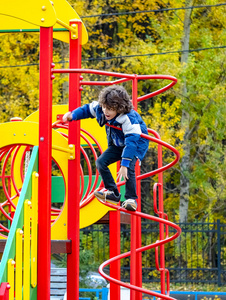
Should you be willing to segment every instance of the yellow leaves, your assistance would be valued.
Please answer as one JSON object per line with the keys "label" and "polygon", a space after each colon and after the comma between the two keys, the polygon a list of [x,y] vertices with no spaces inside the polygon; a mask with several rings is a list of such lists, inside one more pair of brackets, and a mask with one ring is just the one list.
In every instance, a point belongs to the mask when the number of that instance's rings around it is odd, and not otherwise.
{"label": "yellow leaves", "polygon": [[[155,99],[153,107],[150,107],[144,116],[143,115],[144,120],[148,127],[158,132],[162,140],[172,145],[176,146],[177,149],[181,154],[182,150],[180,141],[182,141],[184,136],[184,130],[180,128],[180,120],[181,116],[180,112],[181,100],[178,98],[171,102],[169,101],[170,95],[168,101],[164,101],[165,97],[160,95],[157,99]],[[155,143],[150,143],[150,147],[156,147]],[[170,152],[170,151],[163,148],[163,151]]]}
{"label": "yellow leaves", "polygon": [[[127,38],[127,37],[131,39],[131,30],[127,28],[128,29],[124,29],[123,32],[118,32],[117,34],[121,39],[126,40]],[[133,37],[132,38],[133,40]]]}
{"label": "yellow leaves", "polygon": [[[0,38],[0,63],[3,68],[0,68],[0,88],[1,86],[0,104],[2,113],[0,115],[0,122],[9,121],[10,118],[16,116],[24,118],[39,108],[39,72],[38,68],[39,62],[39,50],[38,52],[39,35],[22,34],[14,34],[2,36]],[[53,89],[53,103],[59,102],[61,95],[61,91],[60,87],[64,79],[59,79],[55,84],[56,89]],[[59,54],[54,53],[53,61],[60,61]]]}
{"label": "yellow leaves", "polygon": [[9,82],[10,82],[8,78],[3,78],[2,80],[2,84],[5,85],[9,84]]}

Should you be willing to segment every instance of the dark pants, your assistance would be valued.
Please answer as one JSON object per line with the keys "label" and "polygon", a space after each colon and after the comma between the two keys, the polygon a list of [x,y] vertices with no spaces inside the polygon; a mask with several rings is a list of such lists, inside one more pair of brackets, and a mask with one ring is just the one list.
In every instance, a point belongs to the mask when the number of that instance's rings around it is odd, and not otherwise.
{"label": "dark pants", "polygon": [[[96,161],[96,166],[101,176],[104,183],[105,188],[112,191],[116,189],[118,189],[117,188],[116,184],[108,167],[111,164],[120,160],[121,160],[122,150],[123,152],[123,147],[118,147],[113,145],[108,147],[108,149],[101,154]],[[126,182],[125,186],[126,188],[125,199],[137,199],[136,188],[135,167],[136,162],[137,158],[134,156],[133,160],[130,163],[127,174],[129,179]]]}

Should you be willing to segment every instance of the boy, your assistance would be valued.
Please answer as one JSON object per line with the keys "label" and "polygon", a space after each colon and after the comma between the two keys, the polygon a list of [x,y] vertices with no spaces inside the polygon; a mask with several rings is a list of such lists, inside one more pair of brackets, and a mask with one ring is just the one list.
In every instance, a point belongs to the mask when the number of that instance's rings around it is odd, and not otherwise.
{"label": "boy", "polygon": [[[66,113],[63,117],[63,122],[88,118],[96,118],[100,126],[105,126],[108,142],[108,148],[99,157],[96,162],[96,166],[100,175],[101,175],[106,191],[95,191],[94,194],[97,198],[111,203],[118,204],[120,200],[121,196],[118,190],[115,182],[108,167],[111,164],[117,161],[121,160],[121,165],[117,179],[121,180],[122,177],[125,181],[125,185],[126,189],[125,196],[126,201],[122,202],[122,207],[133,212],[137,209],[137,201],[135,171],[135,166],[137,159],[142,160],[147,152],[149,141],[146,139],[140,137],[141,133],[148,134],[147,128],[141,117],[133,108],[131,100],[126,90],[121,86],[114,85],[105,88],[100,92],[99,99],[74,110],[74,111]],[[122,129],[120,130],[107,126],[107,123]]]}

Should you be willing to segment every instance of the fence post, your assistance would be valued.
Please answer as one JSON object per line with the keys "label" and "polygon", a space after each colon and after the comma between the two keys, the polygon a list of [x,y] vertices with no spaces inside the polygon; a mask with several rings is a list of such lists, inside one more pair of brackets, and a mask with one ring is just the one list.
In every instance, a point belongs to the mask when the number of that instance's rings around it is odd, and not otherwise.
{"label": "fence post", "polygon": [[102,300],[107,300],[108,298],[108,288],[104,287],[103,289],[102,287]]}
{"label": "fence post", "polygon": [[221,228],[220,221],[218,218],[217,223],[217,258],[218,274],[218,286],[221,286],[221,240],[220,242],[221,236],[221,231],[220,226]]}

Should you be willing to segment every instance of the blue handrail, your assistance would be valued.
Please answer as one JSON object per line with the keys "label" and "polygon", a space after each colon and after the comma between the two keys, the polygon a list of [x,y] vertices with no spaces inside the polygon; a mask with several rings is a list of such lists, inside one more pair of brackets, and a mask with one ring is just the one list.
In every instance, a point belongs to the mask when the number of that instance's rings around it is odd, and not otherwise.
{"label": "blue handrail", "polygon": [[[195,300],[198,300],[198,296],[213,296],[211,297],[218,296],[222,296],[226,297],[226,292],[213,292],[195,291],[171,291],[170,295],[193,295],[195,298]],[[108,298],[108,288],[104,287],[106,288],[98,289],[84,288],[80,288],[79,291],[82,292],[95,292],[96,294],[97,300],[107,300]],[[91,298],[87,297],[79,297],[79,300],[91,300]],[[149,299],[156,300],[155,297],[153,297]],[[102,293],[102,298],[100,298],[100,293]],[[161,291],[154,291],[159,293]],[[147,298],[144,299],[147,300]]]}
{"label": "blue handrail", "polygon": [[[85,288],[81,288],[80,287],[79,292],[95,292],[96,294],[96,300],[107,300],[108,296],[108,288],[104,287],[101,289]],[[90,300],[90,298],[84,298],[80,297],[79,300]],[[100,293],[102,294],[102,298],[100,298]]]}
{"label": "blue handrail", "polygon": [[[226,297],[226,292],[210,292],[206,291],[208,292],[200,291],[171,291],[170,294],[173,295],[191,295],[189,296],[193,295],[195,296],[195,300],[198,300],[198,296],[222,296]],[[156,300],[154,296],[153,298],[151,298],[149,299]],[[160,291],[155,291],[158,292]]]}

